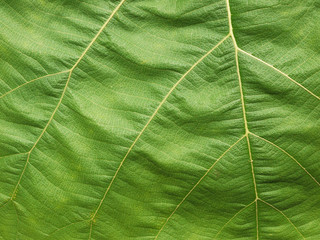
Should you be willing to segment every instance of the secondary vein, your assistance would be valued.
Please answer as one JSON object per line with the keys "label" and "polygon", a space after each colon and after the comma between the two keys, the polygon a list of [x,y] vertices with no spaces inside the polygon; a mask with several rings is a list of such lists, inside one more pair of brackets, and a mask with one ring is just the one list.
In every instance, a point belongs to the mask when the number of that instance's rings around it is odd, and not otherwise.
{"label": "secondary vein", "polygon": [[293,79],[287,74],[283,72],[277,68],[261,59],[239,48],[238,47],[238,51],[242,52],[243,53],[260,62],[271,68],[279,73],[284,76],[298,86],[304,90],[317,99],[320,100],[320,97],[315,94],[311,91],[305,87],[304,86]]}
{"label": "secondary vein", "polygon": [[97,208],[92,217],[93,221],[96,216],[96,215],[100,208],[115,179],[123,164],[132,150],[135,145],[140,138],[141,136],[147,128],[150,123],[154,118],[157,114],[159,110],[166,101],[171,94],[186,76],[201,62],[211,53],[223,43],[230,36],[229,34],[223,38],[220,42],[211,49],[192,65],[185,74],[182,75],[182,76],[171,88],[159,104],[147,122],[137,136],[129,148],[127,152],[122,160],[106,190]]}
{"label": "secondary vein", "polygon": [[99,30],[97,34],[94,37],[89,44],[75,63],[71,68],[69,71],[69,74],[64,88],[58,103],[55,108],[53,112],[46,125],[34,144],[31,148],[28,153],[27,159],[21,174],[12,194],[11,199],[12,200],[15,198],[17,191],[19,185],[24,174],[30,159],[30,156],[32,152],[46,131],[53,119],[57,111],[61,104],[67,90],[71,77],[73,71],[82,59],[99,36],[121,6],[125,1],[126,0],[122,0]]}

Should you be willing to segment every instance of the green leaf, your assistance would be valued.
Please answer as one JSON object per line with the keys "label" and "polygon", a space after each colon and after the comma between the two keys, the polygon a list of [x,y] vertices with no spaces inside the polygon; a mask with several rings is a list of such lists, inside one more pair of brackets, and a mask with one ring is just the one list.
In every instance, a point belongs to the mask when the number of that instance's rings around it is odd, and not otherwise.
{"label": "green leaf", "polygon": [[320,240],[320,50],[319,46],[320,26],[320,1],[282,0],[256,1],[230,0],[98,0],[88,1],[0,0],[0,11],[0,238],[5,240],[72,239],[233,239]]}

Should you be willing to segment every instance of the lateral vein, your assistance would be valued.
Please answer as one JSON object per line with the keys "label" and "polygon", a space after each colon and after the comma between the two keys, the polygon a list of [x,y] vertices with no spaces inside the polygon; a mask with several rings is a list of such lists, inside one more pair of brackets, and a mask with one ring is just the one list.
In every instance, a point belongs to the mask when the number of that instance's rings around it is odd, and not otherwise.
{"label": "lateral vein", "polygon": [[251,132],[248,134],[250,134],[262,140],[275,147],[284,153],[288,156],[293,160],[295,161],[298,166],[299,164],[299,167],[303,169],[316,184],[320,187],[320,184],[312,174],[308,172],[308,170],[304,167],[303,166],[299,161],[286,151],[277,145],[270,141],[266,139]]}
{"label": "lateral vein", "polygon": [[304,86],[293,79],[287,74],[283,72],[277,68],[261,59],[239,48],[238,49],[239,51],[243,53],[260,62],[266,65],[274,70],[284,76],[291,81],[301,88],[307,92],[311,95],[319,100],[320,100],[320,97],[315,94],[311,91],[305,87]]}
{"label": "lateral vein", "polygon": [[191,189],[179,203],[175,208],[173,211],[166,220],[158,232],[155,238],[153,239],[155,240],[157,239],[160,233],[161,233],[165,226],[175,213],[181,205],[188,197],[193,191],[201,182],[208,174],[221,159],[236,145],[246,136],[244,135],[241,137],[226,150],[211,166],[205,173]]}
{"label": "lateral vein", "polygon": [[67,70],[63,71],[51,74],[47,74],[47,75],[36,78],[26,82],[12,89],[0,96],[0,99],[15,91],[16,90],[17,90],[22,87],[30,83],[37,81],[37,80],[52,76],[58,75],[64,73],[68,72],[71,70]]}
{"label": "lateral vein", "polygon": [[128,150],[121,162],[115,173],[102,198],[96,210],[93,215],[92,220],[94,219],[102,204],[115,179],[118,173],[126,159],[135,145],[150,123],[154,118],[158,112],[159,110],[166,101],[171,94],[186,76],[201,62],[211,53],[223,43],[230,35],[229,34],[226,36],[216,45],[205,54],[189,68],[189,70],[184,74],[182,76],[172,87],[163,99],[150,117],[149,119],[131,145]]}
{"label": "lateral vein", "polygon": [[286,219],[295,229],[302,237],[304,240],[305,238],[295,225],[283,212],[283,211],[280,210],[271,204],[261,199],[259,199],[259,200],[272,208],[277,211],[285,217]]}
{"label": "lateral vein", "polygon": [[219,235],[228,224],[238,215],[254,203],[258,202],[256,201],[258,200],[255,200],[253,201],[241,209],[228,220],[222,227],[215,236],[214,239],[219,236]]}
{"label": "lateral vein", "polygon": [[12,194],[11,199],[12,200],[13,200],[16,194],[19,185],[29,162],[31,153],[34,149],[46,131],[53,119],[55,114],[60,106],[64,97],[69,83],[71,78],[72,72],[83,58],[87,52],[96,40],[107,25],[118,10],[125,1],[126,0],[122,0],[113,11],[106,21],[99,30],[98,32],[83,52],[76,62],[69,71],[69,74],[64,88],[58,103],[53,112],[46,125],[34,144],[28,153],[28,156],[25,164],[17,184],[16,185]]}

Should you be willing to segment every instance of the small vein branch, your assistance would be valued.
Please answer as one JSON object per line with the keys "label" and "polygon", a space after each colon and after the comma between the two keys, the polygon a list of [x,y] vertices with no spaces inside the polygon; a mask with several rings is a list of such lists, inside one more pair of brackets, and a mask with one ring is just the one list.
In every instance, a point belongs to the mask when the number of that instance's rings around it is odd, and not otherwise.
{"label": "small vein branch", "polygon": [[304,166],[303,168],[303,165],[296,159],[286,151],[277,145],[270,141],[253,133],[250,132],[250,134],[262,140],[275,147],[284,153],[288,156],[299,165],[299,167],[303,169],[316,184],[320,187],[320,184],[311,173],[310,174]]}
{"label": "small vein branch", "polygon": [[15,91],[24,86],[28,84],[44,78],[57,75],[68,72],[71,70],[66,70],[64,71],[59,72],[51,74],[50,74],[36,78],[26,82],[14,88],[0,96],[0,99]]}
{"label": "small vein branch", "polygon": [[223,38],[220,42],[211,49],[196,62],[192,65],[188,71],[184,74],[182,76],[172,87],[163,99],[150,117],[149,119],[138,135],[133,142],[122,160],[113,177],[104,194],[97,208],[92,217],[92,221],[94,219],[102,204],[114,181],[117,176],[117,175],[123,164],[127,158],[133,148],[150,123],[154,118],[157,114],[159,110],[166,101],[171,94],[186,76],[201,62],[211,53],[223,43],[230,35],[228,34],[227,36]]}
{"label": "small vein branch", "polygon": [[55,108],[46,125],[34,144],[28,153],[27,159],[21,174],[17,184],[16,185],[12,194],[11,199],[12,200],[15,198],[18,187],[24,174],[30,159],[30,156],[32,152],[44,134],[52,121],[55,114],[60,106],[67,89],[68,85],[69,82],[71,77],[72,71],[70,71],[64,88],[61,96],[58,103]]}
{"label": "small vein branch", "polygon": [[76,224],[88,221],[87,219],[83,220],[82,220],[71,223],[59,228],[58,228],[52,232],[48,235],[47,234],[46,239],[50,238],[50,237],[58,232],[63,230],[67,228]]}
{"label": "small vein branch", "polygon": [[11,199],[10,199],[8,200],[7,200],[3,203],[0,205],[0,210],[3,206],[4,207],[9,203]]}
{"label": "small vein branch", "polygon": [[93,225],[93,221],[90,221],[90,225],[89,236],[88,240],[91,240],[92,232]]}
{"label": "small vein branch", "polygon": [[245,135],[240,138],[225,151],[211,166],[205,173],[191,189],[179,203],[175,208],[173,211],[166,220],[158,232],[154,239],[156,240],[164,228],[165,226],[175,213],[181,205],[188,197],[201,182],[208,174],[221,159],[236,145],[245,137]]}
{"label": "small vein branch", "polygon": [[272,208],[277,211],[285,217],[286,219],[295,229],[301,236],[304,240],[305,238],[295,225],[293,223],[283,212],[283,211],[280,210],[271,204],[261,199],[259,199],[259,200]]}
{"label": "small vein branch", "polygon": [[253,201],[241,209],[228,220],[222,227],[215,236],[214,239],[216,239],[227,225],[238,215],[254,203],[258,202],[256,201],[258,200],[255,200]]}
{"label": "small vein branch", "polygon": [[288,79],[294,83],[298,86],[300,87],[311,95],[319,100],[320,100],[320,97],[315,94],[301,84],[296,81],[293,79],[287,74],[278,69],[272,65],[253,55],[239,48],[238,49],[239,51],[243,53],[260,62],[266,65],[279,73],[284,76]]}
{"label": "small vein branch", "polygon": [[99,30],[95,36],[84,51],[83,52],[82,54],[76,62],[71,69],[72,72],[83,58],[88,51],[96,40],[114,16],[116,13],[126,0],[122,0],[113,11],[109,17]]}
{"label": "small vein branch", "polygon": [[27,159],[23,169],[21,173],[18,181],[17,184],[16,184],[11,197],[10,200],[11,202],[16,196],[17,190],[22,178],[24,174],[26,169],[29,162],[30,156],[30,152],[28,152]]}
{"label": "small vein branch", "polygon": [[13,154],[0,156],[0,159],[7,157],[15,156],[20,155],[28,154],[28,152],[22,152],[18,153],[15,153]]}

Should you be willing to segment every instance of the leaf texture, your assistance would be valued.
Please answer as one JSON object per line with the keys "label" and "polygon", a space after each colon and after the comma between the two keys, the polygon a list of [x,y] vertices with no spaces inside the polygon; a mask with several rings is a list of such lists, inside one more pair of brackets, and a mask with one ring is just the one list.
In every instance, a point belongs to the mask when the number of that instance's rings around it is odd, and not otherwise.
{"label": "leaf texture", "polygon": [[0,239],[38,239],[235,239],[320,240],[320,75],[319,67],[320,1],[298,0],[285,1],[201,0],[99,0],[87,1],[0,0],[0,157]]}

